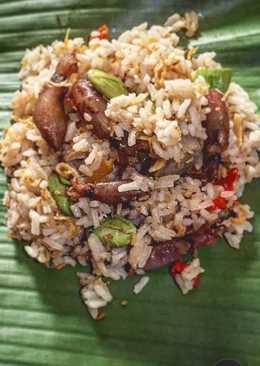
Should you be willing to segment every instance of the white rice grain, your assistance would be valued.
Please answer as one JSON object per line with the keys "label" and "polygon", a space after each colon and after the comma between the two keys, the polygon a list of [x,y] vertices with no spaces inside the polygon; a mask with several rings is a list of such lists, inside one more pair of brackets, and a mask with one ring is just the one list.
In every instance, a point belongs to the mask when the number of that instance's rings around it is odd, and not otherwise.
{"label": "white rice grain", "polygon": [[[87,152],[89,149],[89,144],[87,140],[85,139],[83,139],[81,140],[75,144],[73,145],[73,149],[77,152]],[[94,160],[94,157],[93,158]]]}
{"label": "white rice grain", "polygon": [[[67,130],[65,138],[65,142],[67,142],[71,141],[77,132],[76,122],[72,122],[68,124]],[[75,149],[75,144],[74,147]]]}
{"label": "white rice grain", "polygon": [[148,283],[150,279],[149,276],[143,276],[134,286],[133,291],[135,295],[136,293],[136,295],[140,293]]}
{"label": "white rice grain", "polygon": [[24,246],[24,248],[26,252],[30,257],[35,258],[38,256],[38,251],[36,249],[29,245],[25,245],[27,246]]}

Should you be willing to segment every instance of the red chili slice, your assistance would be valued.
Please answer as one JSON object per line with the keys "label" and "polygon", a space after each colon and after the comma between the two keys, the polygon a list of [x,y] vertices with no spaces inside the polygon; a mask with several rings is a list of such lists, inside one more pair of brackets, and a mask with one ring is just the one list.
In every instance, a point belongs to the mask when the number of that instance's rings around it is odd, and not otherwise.
{"label": "red chili slice", "polygon": [[230,191],[234,189],[234,184],[238,177],[238,170],[237,168],[233,168],[229,170],[226,177],[219,179],[216,183],[217,185],[221,185],[226,191]]}
{"label": "red chili slice", "polygon": [[[178,260],[171,266],[170,272],[172,277],[174,278],[177,275],[175,274],[179,274],[183,272],[183,270],[189,266],[189,263],[188,263]],[[194,288],[200,287],[199,286],[201,277],[199,273],[197,276],[192,279],[193,287]]]}
{"label": "red chili slice", "polygon": [[185,262],[178,260],[176,262],[175,261],[171,267],[170,272],[173,277],[177,276],[176,275],[176,274],[180,274],[189,264]]}
{"label": "red chili slice", "polygon": [[200,284],[201,277],[199,273],[192,281],[193,282],[193,286],[194,288],[198,288]]}
{"label": "red chili slice", "polygon": [[109,37],[109,30],[106,24],[105,24],[101,25],[101,26],[97,28],[98,33],[99,31],[99,37],[97,38],[104,39],[108,39]]}
{"label": "red chili slice", "polygon": [[217,209],[225,209],[227,205],[227,200],[224,198],[220,196],[219,196],[214,199],[213,200],[213,205],[207,208],[208,211],[211,212],[215,211]]}

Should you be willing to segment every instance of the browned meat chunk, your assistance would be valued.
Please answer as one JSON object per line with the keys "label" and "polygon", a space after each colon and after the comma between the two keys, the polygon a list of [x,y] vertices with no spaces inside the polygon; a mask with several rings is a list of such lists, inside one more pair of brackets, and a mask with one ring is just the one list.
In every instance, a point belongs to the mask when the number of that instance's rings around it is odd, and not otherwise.
{"label": "browned meat chunk", "polygon": [[56,86],[47,84],[41,92],[37,101],[33,115],[34,122],[38,128],[41,134],[51,148],[58,150],[62,147],[64,140],[67,128],[67,124],[68,118],[64,111],[63,105],[63,101],[66,90],[66,88]]}
{"label": "browned meat chunk", "polygon": [[104,113],[106,108],[106,102],[104,98],[99,94],[95,90],[92,86],[90,82],[84,79],[80,79],[73,85],[69,93],[69,98],[71,98],[72,102],[81,115],[84,120],[84,114],[86,113],[90,116],[91,120],[89,121],[93,126],[93,131],[96,136],[101,139],[109,139],[111,131],[110,122]]}
{"label": "browned meat chunk", "polygon": [[71,74],[76,73],[78,70],[77,61],[75,55],[71,54],[64,54],[60,59],[57,65],[55,72],[52,77],[52,81],[55,82],[61,82],[68,78]]}

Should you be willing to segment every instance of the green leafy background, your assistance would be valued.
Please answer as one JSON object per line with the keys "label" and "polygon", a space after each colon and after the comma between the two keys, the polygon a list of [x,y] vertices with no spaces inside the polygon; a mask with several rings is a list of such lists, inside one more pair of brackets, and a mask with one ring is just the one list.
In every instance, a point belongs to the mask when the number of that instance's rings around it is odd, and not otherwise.
{"label": "green leafy background", "polygon": [[[0,366],[38,366],[42,365],[59,366],[83,365],[100,366],[176,366],[202,366],[213,365],[222,358],[234,358],[240,361],[242,366],[260,366],[260,198],[257,180],[248,187],[244,200],[250,203],[256,212],[254,223],[254,233],[245,236],[240,253],[233,250],[220,241],[216,247],[201,249],[201,259],[206,271],[199,289],[183,297],[173,284],[165,269],[152,274],[151,282],[139,297],[130,294],[134,279],[112,284],[115,301],[107,310],[107,319],[96,323],[90,319],[78,296],[78,283],[71,268],[60,271],[47,270],[26,256],[21,245],[8,239],[3,206],[0,211]],[[255,102],[259,104],[260,20],[260,1],[250,0],[170,0],[34,0],[0,0],[0,120],[1,128],[8,125],[9,103],[13,93],[19,86],[17,75],[20,60],[25,48],[63,38],[66,29],[71,26],[73,35],[85,35],[92,29],[105,22],[110,25],[113,36],[130,26],[146,20],[159,23],[176,10],[194,9],[203,13],[202,30],[199,38],[193,42],[203,50],[216,50],[220,61],[234,68],[236,80],[246,88]],[[6,188],[4,175],[0,174],[1,196]],[[129,305],[123,309],[120,304],[121,299],[129,299]]]}

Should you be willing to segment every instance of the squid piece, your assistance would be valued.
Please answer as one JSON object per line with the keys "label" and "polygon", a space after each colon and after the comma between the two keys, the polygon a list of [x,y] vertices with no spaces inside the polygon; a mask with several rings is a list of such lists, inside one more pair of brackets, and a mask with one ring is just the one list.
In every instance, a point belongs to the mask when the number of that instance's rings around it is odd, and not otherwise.
{"label": "squid piece", "polygon": [[155,243],[154,244],[151,254],[147,261],[145,265],[144,270],[151,270],[172,264],[175,261],[179,259],[184,255],[188,253],[193,251],[198,248],[205,245],[213,245],[217,240],[220,233],[219,228],[211,227],[205,224],[199,229],[195,232],[183,238],[177,238],[167,241]]}
{"label": "squid piece", "polygon": [[110,182],[102,182],[94,184],[92,183],[74,183],[72,187],[68,190],[68,194],[71,198],[75,199],[86,196],[94,200],[97,200],[104,203],[112,205],[122,202],[127,202],[143,196],[148,193],[140,190],[134,190],[122,192],[119,192],[118,187],[123,184],[131,182],[129,181],[112,181]]}
{"label": "squid piece", "polygon": [[106,102],[104,98],[99,94],[95,90],[90,82],[84,79],[80,79],[73,85],[66,99],[69,98],[78,111],[81,115],[84,120],[84,113],[89,114],[90,118],[89,124],[90,122],[93,126],[93,131],[96,136],[100,139],[109,139],[111,132],[110,122],[105,114],[106,106]]}
{"label": "squid piece", "polygon": [[169,265],[175,261],[181,258],[181,256],[187,254],[191,248],[191,244],[187,241],[183,239],[175,239],[171,240],[162,242],[158,242],[153,248],[151,253],[145,265],[144,270],[151,270]]}
{"label": "squid piece", "polygon": [[223,152],[227,149],[229,141],[229,119],[228,110],[226,105],[223,99],[223,94],[217,90],[211,89],[208,95],[208,103],[210,110],[209,114],[207,115],[207,119],[205,125],[208,137],[206,143],[206,150],[208,154],[219,154]]}
{"label": "squid piece", "polygon": [[66,133],[68,120],[68,116],[65,114],[63,104],[64,96],[67,88],[52,85],[48,83],[40,94],[35,106],[33,117],[34,122],[38,128],[42,136],[46,141],[50,147],[57,151],[62,147]]}
{"label": "squid piece", "polygon": [[221,154],[228,148],[229,138],[229,119],[228,110],[226,105],[223,99],[223,94],[219,91],[214,89],[209,91],[208,98],[208,104],[210,108],[210,112],[207,116],[207,119],[205,123],[205,126],[208,138],[206,140],[203,152],[204,159],[203,160],[203,169],[206,174],[208,181],[216,181],[219,177],[219,171],[221,160]]}

